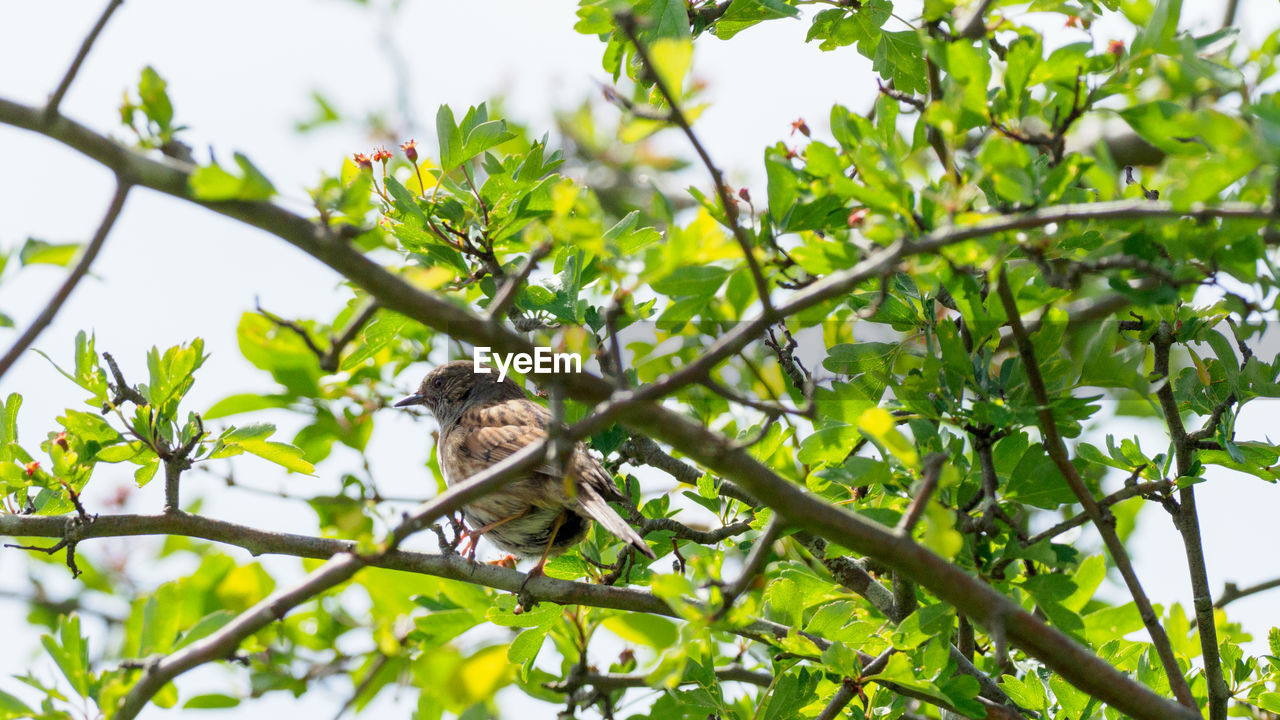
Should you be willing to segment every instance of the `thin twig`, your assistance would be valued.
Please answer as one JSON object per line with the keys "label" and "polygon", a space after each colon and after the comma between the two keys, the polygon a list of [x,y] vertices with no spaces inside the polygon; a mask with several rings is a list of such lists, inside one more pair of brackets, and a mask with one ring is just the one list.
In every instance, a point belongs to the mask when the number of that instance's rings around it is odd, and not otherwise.
{"label": "thin twig", "polygon": [[332,339],[329,350],[320,358],[320,368],[328,372],[335,372],[339,369],[341,354],[371,320],[381,308],[381,304],[375,299],[368,302],[348,325],[341,334]]}
{"label": "thin twig", "polygon": [[78,262],[58,290],[0,361],[0,378],[4,375],[52,321],[66,301],[86,274],[102,247],[123,207],[131,185],[118,178],[115,192],[104,216],[91,240],[85,248]]}
{"label": "thin twig", "polygon": [[1239,0],[1228,0],[1223,17],[1222,26],[1224,28],[1232,26],[1235,22],[1239,4]]}
{"label": "thin twig", "polygon": [[539,262],[551,252],[553,245],[548,242],[534,247],[530,251],[529,255],[514,275],[509,276],[487,309],[487,316],[492,321],[500,321],[514,302],[519,292]]}
{"label": "thin twig", "polygon": [[1223,590],[1214,604],[1215,608],[1221,609],[1231,603],[1246,597],[1280,587],[1280,577],[1271,580],[1242,588],[1235,583],[1231,582],[1226,583]]}
{"label": "thin twig", "polygon": [[117,8],[123,4],[123,0],[109,0],[98,20],[84,39],[73,60],[60,82],[50,97],[44,109],[44,122],[50,122],[58,113],[58,109],[88,54],[96,40]]}
{"label": "thin twig", "polygon": [[722,589],[722,606],[712,618],[717,619],[726,614],[734,602],[747,588],[764,567],[770,553],[784,526],[779,517],[775,514],[768,522],[748,554],[738,579]]}
{"label": "thin twig", "polygon": [[772,307],[769,286],[754,252],[753,244],[745,229],[740,224],[737,203],[725,182],[722,173],[716,166],[681,109],[677,98],[649,57],[648,50],[639,39],[636,18],[627,12],[617,16],[618,25],[632,43],[641,62],[648,71],[656,87],[670,108],[670,118],[684,133],[710,175],[730,228],[745,257],[747,265],[763,308],[767,313]]}
{"label": "thin twig", "polygon": [[986,33],[985,16],[995,0],[983,0],[971,9],[968,15],[958,19],[956,26],[958,31],[957,37],[969,39],[977,39]]}
{"label": "thin twig", "polygon": [[[1174,515],[1174,524],[1183,539],[1193,593],[1193,604],[1200,636],[1205,675],[1207,681],[1210,720],[1226,720],[1230,693],[1222,667],[1214,616],[1212,592],[1210,588],[1198,516],[1194,485],[1179,488],[1177,509]],[[1190,475],[1195,461],[1196,441],[1188,436],[1177,405],[1170,373],[1170,350],[1176,338],[1168,322],[1162,321],[1151,341],[1153,349],[1153,375],[1164,380],[1156,393],[1170,435],[1179,476]]]}
{"label": "thin twig", "polygon": [[[1125,500],[1140,496],[1144,497],[1160,493],[1168,492],[1173,486],[1172,482],[1164,480],[1127,485],[1118,491],[1098,500],[1099,507],[1105,509]],[[1071,529],[1082,525],[1089,521],[1090,517],[1087,513],[1080,513],[1028,538],[1024,545],[1030,546],[1042,541],[1055,537]]]}
{"label": "thin twig", "polygon": [[933,453],[926,457],[923,464],[922,477],[920,486],[898,525],[896,531],[901,534],[910,535],[912,531],[922,516],[933,493],[937,486],[941,473],[942,467],[948,456],[944,453]]}

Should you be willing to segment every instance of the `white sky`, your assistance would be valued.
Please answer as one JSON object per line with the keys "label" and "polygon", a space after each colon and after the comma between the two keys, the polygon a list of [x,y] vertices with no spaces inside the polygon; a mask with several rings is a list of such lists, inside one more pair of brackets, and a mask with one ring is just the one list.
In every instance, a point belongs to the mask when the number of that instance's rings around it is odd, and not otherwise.
{"label": "white sky", "polygon": [[[376,14],[341,0],[222,1],[129,0],[113,17],[62,107],[64,113],[98,130],[120,135],[117,109],[124,89],[135,85],[142,66],[153,65],[167,80],[179,122],[193,126],[185,137],[201,157],[211,145],[221,159],[243,150],[291,201],[304,202],[304,187],[370,142],[349,128],[333,128],[299,137],[291,124],[310,113],[309,91],[320,89],[353,116],[393,107],[393,84],[381,43]],[[67,363],[76,331],[85,328],[137,378],[150,345],[165,347],[202,335],[211,358],[198,375],[189,407],[204,407],[232,392],[269,391],[271,380],[240,359],[234,333],[239,316],[260,298],[264,306],[284,316],[330,317],[344,299],[336,275],[277,239],[149,191],[135,191],[88,279],[35,346]],[[432,117],[439,103],[460,109],[503,93],[514,118],[551,131],[551,111],[599,94],[601,43],[573,31],[575,3],[508,0],[407,2],[392,30],[410,68],[420,143],[433,145]],[[807,22],[771,22],[724,43],[708,37],[696,46],[695,73],[710,83],[707,97],[713,104],[697,123],[709,150],[734,179],[764,195],[760,160],[765,146],[787,137],[790,121],[803,116],[819,134],[833,102],[864,108],[876,89],[869,62],[848,48],[828,54],[803,44]],[[52,141],[0,126],[0,248],[15,249],[30,235],[54,241],[82,241],[92,233],[111,194],[110,174]],[[101,9],[101,2],[80,0],[0,1],[0,96],[33,104],[45,99]],[[1211,582],[1216,591],[1226,579],[1246,584],[1280,575],[1271,547],[1280,546],[1276,489],[1256,479],[1223,475],[1201,489],[1200,503]],[[39,357],[29,353],[0,383],[0,394],[23,393],[21,434],[30,447],[38,443],[62,409],[79,404],[81,395]],[[425,494],[425,427],[393,414],[381,419],[373,445],[374,470],[384,493]],[[1155,602],[1190,601],[1179,539],[1161,510],[1147,512],[1135,549],[1138,570]],[[314,531],[314,517],[307,508],[221,489],[197,474],[187,479],[188,493],[207,488],[207,511],[218,517],[299,532]],[[55,675],[16,604],[0,599],[0,626],[15,629],[0,660],[0,689],[18,691],[5,677],[31,668],[48,680]],[[0,307],[23,328],[64,276],[61,269],[39,267],[8,275],[0,291]],[[307,493],[331,490],[348,457],[324,466],[321,478],[285,477],[262,462],[238,461],[237,476],[252,483]],[[235,717],[268,717],[281,712],[332,713],[346,695],[314,692],[301,700],[277,693],[232,711]],[[1243,0],[1240,24],[1255,41],[1279,24],[1277,4],[1268,0]],[[1232,605],[1232,614],[1261,638],[1276,621],[1265,595]],[[1209,28],[1221,15],[1221,2],[1187,2],[1183,27]],[[131,481],[127,470],[102,469],[91,487],[90,504]],[[20,554],[0,550],[0,590],[15,589],[14,578],[26,576]],[[132,509],[150,513],[163,504],[160,482],[137,492]],[[224,673],[202,671],[197,682],[211,692],[226,682]],[[1053,45],[1083,37],[1061,28],[1045,28]],[[1257,407],[1252,422],[1241,420],[1240,429],[1274,424]],[[297,564],[286,560],[269,564],[286,572]],[[13,330],[0,332],[0,346],[17,336]],[[402,706],[387,701],[383,708],[404,714]],[[685,152],[676,136],[665,146]],[[1105,40],[1108,25],[1094,31]]]}

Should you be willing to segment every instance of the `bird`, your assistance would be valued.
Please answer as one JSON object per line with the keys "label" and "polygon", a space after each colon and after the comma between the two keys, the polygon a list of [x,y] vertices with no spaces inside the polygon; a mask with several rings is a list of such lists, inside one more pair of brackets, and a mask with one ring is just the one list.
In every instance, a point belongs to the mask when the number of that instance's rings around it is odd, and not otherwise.
{"label": "bird", "polygon": [[[608,500],[624,500],[609,475],[580,441],[563,462],[563,474],[547,463],[517,477],[492,492],[465,505],[462,513],[472,528],[467,535],[474,555],[474,540],[482,536],[507,553],[526,558],[540,557],[531,574],[541,574],[547,560],[568,550],[585,537],[594,521],[650,559],[656,557],[642,537],[608,504]],[[437,453],[446,484],[455,485],[546,437],[552,417],[548,409],[529,399],[520,385],[469,359],[441,364],[426,375],[415,393],[395,402],[394,407],[424,406],[440,424]]]}

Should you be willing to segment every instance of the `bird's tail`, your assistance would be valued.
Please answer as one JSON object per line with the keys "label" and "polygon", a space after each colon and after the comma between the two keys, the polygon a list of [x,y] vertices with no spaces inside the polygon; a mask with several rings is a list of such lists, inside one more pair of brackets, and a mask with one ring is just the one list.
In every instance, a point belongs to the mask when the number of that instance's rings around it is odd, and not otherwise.
{"label": "bird's tail", "polygon": [[649,558],[656,558],[655,554],[640,536],[604,499],[601,495],[584,482],[578,487],[577,500],[580,508],[588,515],[617,537],[630,544]]}

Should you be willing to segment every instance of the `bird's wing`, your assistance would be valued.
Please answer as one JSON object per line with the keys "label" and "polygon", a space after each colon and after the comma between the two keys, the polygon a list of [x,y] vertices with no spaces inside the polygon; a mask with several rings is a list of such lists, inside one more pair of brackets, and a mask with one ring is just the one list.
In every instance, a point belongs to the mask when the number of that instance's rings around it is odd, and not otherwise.
{"label": "bird's wing", "polygon": [[[549,463],[539,465],[529,479],[514,482],[506,488],[506,492],[518,492],[530,504],[545,507],[574,507],[597,521],[610,532],[650,557],[654,557],[653,552],[639,535],[609,505],[606,498],[620,499],[620,494],[601,464],[588,453],[584,444],[579,443],[567,460],[568,475],[577,481],[571,484]],[[541,405],[527,401],[510,401],[468,411],[451,432],[448,445],[457,453],[463,477],[468,477],[545,438],[549,414]]]}
{"label": "bird's wing", "polygon": [[[451,453],[459,481],[484,470],[544,438],[543,428],[525,425],[493,425],[479,426],[460,423],[452,429],[445,441],[445,453]],[[516,496],[531,505],[550,508],[562,508],[574,505],[574,492],[550,463],[542,463],[526,474],[514,479],[502,491]]]}

